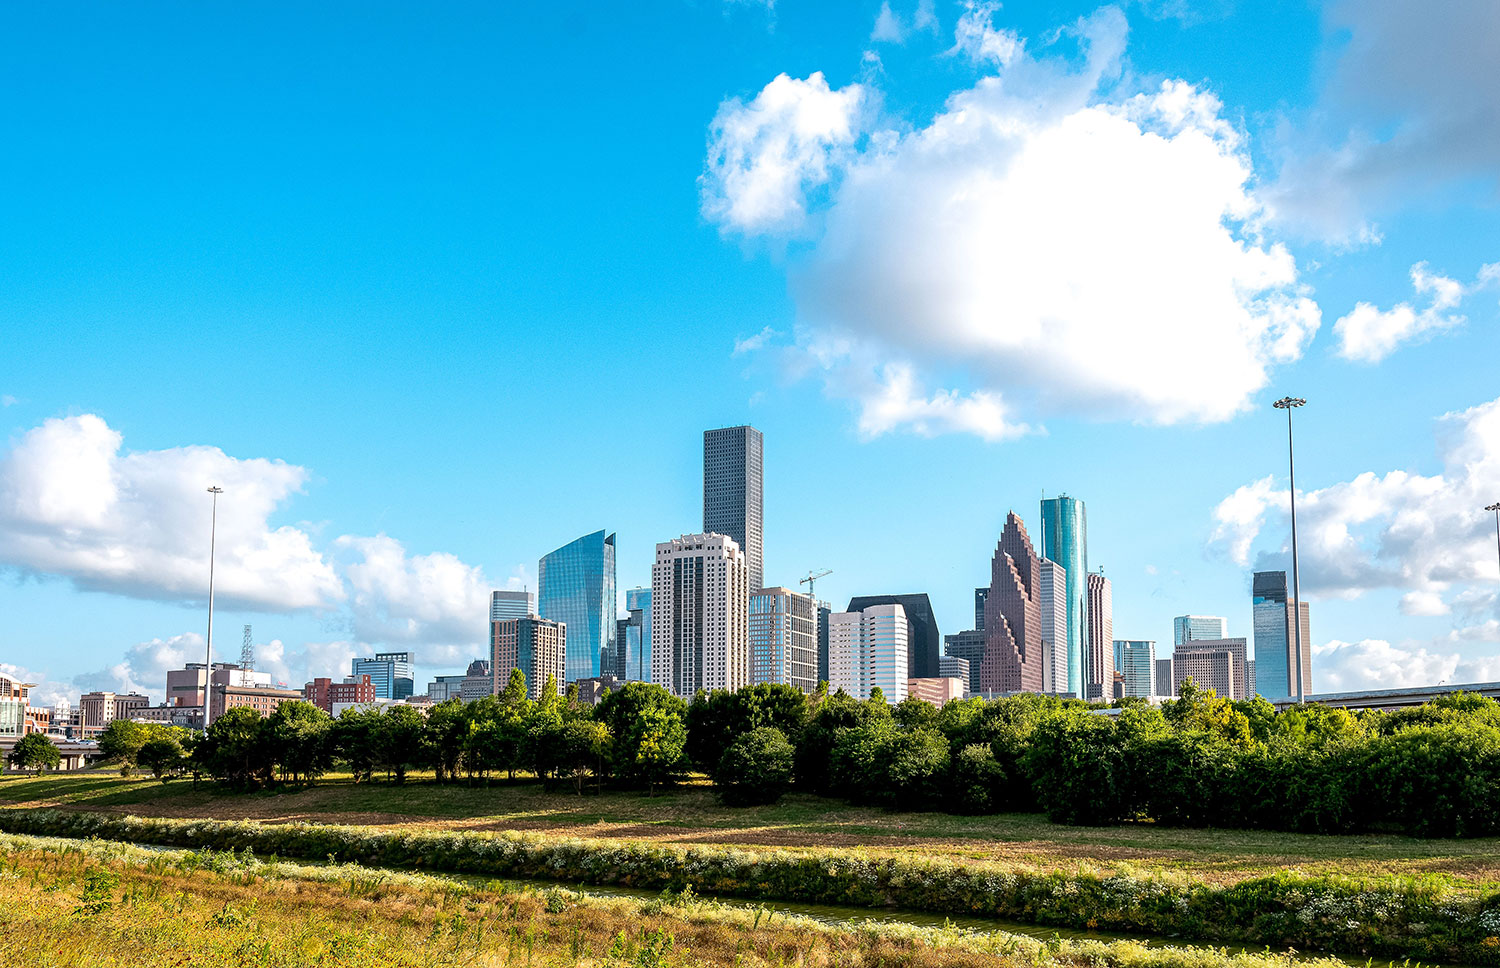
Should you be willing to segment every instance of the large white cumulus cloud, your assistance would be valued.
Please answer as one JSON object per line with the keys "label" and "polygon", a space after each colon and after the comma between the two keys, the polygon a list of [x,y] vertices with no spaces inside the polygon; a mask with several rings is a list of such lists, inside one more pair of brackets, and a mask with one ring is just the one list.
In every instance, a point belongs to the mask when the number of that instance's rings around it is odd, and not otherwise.
{"label": "large white cumulus cloud", "polygon": [[[1220,421],[1247,407],[1275,364],[1296,359],[1321,322],[1286,247],[1264,238],[1252,164],[1238,133],[1212,94],[1182,81],[1168,81],[1143,93],[1116,84],[1126,34],[1123,15],[1109,7],[1067,32],[1078,45],[1077,57],[1046,59],[1026,52],[1025,41],[981,23],[981,39],[960,37],[957,49],[998,71],[952,96],[930,123],[912,128],[867,124],[863,137],[820,157],[819,179],[833,184],[822,207],[805,192],[783,208],[814,211],[812,241],[790,259],[791,286],[803,328],[802,342],[826,372],[852,366],[879,373],[892,363],[967,374],[969,404],[948,427],[1005,437],[1017,410],[1025,417],[1064,413],[1157,423]],[[752,237],[776,233],[775,223],[735,215],[736,181],[715,160],[732,153],[721,144],[741,106],[728,101],[716,122],[717,140],[704,180],[729,203],[704,208],[723,227]],[[890,396],[888,381],[835,379],[829,385],[871,388],[854,394],[870,427],[869,409]]]}
{"label": "large white cumulus cloud", "polygon": [[277,460],[232,458],[215,447],[195,446],[136,452],[122,452],[122,435],[95,414],[51,419],[25,433],[0,460],[0,563],[30,572],[64,576],[84,588],[152,599],[195,601],[205,598],[209,545],[209,484],[223,485],[226,491],[218,519],[216,590],[226,604],[256,609],[287,610],[328,607],[344,598],[339,577],[305,532],[289,525],[273,526],[269,519],[307,481],[306,469]]}

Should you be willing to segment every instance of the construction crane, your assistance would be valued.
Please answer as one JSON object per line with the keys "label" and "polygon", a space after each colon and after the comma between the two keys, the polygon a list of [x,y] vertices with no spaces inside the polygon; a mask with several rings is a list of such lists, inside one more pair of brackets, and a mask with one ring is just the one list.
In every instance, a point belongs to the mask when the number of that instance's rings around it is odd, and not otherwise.
{"label": "construction crane", "polygon": [[816,571],[810,571],[808,575],[800,580],[799,584],[805,584],[809,586],[808,595],[816,601],[815,588],[815,581],[833,573],[831,569],[825,569]]}

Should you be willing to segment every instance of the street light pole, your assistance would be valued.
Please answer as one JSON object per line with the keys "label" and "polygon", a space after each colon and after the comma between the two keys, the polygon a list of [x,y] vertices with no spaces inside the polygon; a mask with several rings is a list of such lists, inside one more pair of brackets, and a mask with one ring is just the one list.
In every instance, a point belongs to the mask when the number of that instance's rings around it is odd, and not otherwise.
{"label": "street light pole", "polygon": [[203,727],[206,734],[210,721],[212,674],[212,646],[214,587],[214,564],[216,545],[216,512],[218,495],[223,493],[223,489],[216,485],[208,488],[207,492],[212,494],[210,565],[207,632],[205,662]]}
{"label": "street light pole", "polygon": [[1500,502],[1486,506],[1485,510],[1495,512],[1496,517],[1497,553],[1497,558],[1500,558]]}
{"label": "street light pole", "polygon": [[1304,398],[1285,397],[1274,402],[1273,407],[1287,411],[1290,491],[1293,596],[1292,601],[1292,623],[1294,627],[1294,636],[1296,688],[1295,693],[1298,704],[1305,702],[1304,689],[1302,630],[1295,503],[1295,469],[1293,443],[1292,411],[1307,404]]}

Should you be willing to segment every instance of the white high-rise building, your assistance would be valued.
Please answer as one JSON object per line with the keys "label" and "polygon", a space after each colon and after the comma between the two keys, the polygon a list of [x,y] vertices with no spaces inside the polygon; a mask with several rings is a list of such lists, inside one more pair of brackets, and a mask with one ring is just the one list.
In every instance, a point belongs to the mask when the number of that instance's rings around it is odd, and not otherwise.
{"label": "white high-rise building", "polygon": [[1113,699],[1114,659],[1112,613],[1112,589],[1110,580],[1104,576],[1101,572],[1089,573],[1087,577],[1087,641],[1090,657],[1086,699],[1099,699],[1107,702]]}
{"label": "white high-rise building", "polygon": [[830,690],[842,689],[856,699],[867,700],[875,688],[879,688],[886,701],[893,704],[907,698],[909,627],[904,608],[899,604],[871,605],[862,611],[831,613],[829,620],[829,654]]}
{"label": "white high-rise building", "polygon": [[536,594],[529,591],[492,590],[490,622],[524,618],[538,614]]}
{"label": "white high-rise building", "polygon": [[1051,693],[1064,693],[1068,692],[1067,589],[1065,568],[1055,562],[1042,557],[1040,564],[1039,590],[1041,618],[1040,626],[1044,668],[1044,691]]}
{"label": "white high-rise building", "polygon": [[690,534],[657,545],[652,572],[651,617],[651,679],[680,697],[691,698],[699,689],[737,689],[750,683],[750,652],[748,632],[748,572],[745,556],[734,539],[718,533]]}

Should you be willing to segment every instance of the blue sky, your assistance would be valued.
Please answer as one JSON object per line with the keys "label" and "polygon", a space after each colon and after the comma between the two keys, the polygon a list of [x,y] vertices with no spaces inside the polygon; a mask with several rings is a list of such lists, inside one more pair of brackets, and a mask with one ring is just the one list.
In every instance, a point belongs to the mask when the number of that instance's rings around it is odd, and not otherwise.
{"label": "blue sky", "polygon": [[832,568],[823,596],[928,591],[944,632],[962,630],[1008,509],[1036,528],[1038,497],[1065,491],[1088,503],[1091,563],[1113,578],[1116,636],[1169,642],[1173,614],[1219,613],[1248,635],[1250,571],[1283,560],[1286,428],[1269,401],[1298,393],[1299,498],[1319,689],[1500,678],[1500,575],[1486,503],[1500,499],[1500,270],[1500,99],[1489,71],[1500,50],[1500,11],[1492,4],[1150,2],[1131,5],[703,2],[622,5],[150,7],[6,8],[0,33],[0,192],[0,659],[56,695],[97,687],[162,689],[162,669],[202,650],[208,477],[224,482],[216,651],[233,656],[246,622],[278,677],[343,673],[354,651],[408,646],[426,675],[459,670],[484,642],[484,591],[534,581],[538,556],[600,526],[619,532],[621,589],[646,582],[654,543],[699,527],[701,430],[749,421],[766,432],[766,580],[791,584],[811,568]]}

